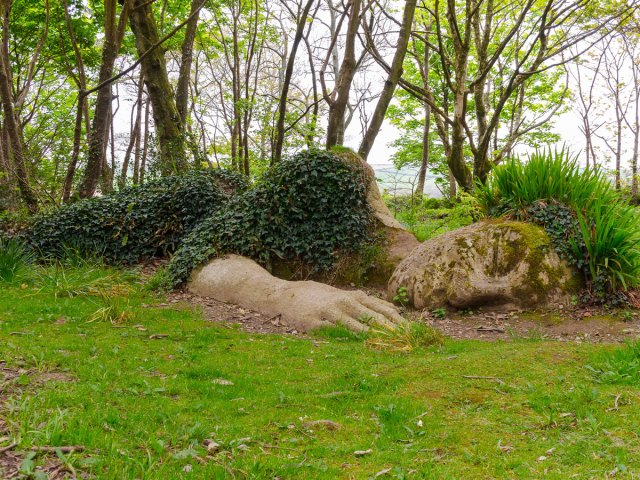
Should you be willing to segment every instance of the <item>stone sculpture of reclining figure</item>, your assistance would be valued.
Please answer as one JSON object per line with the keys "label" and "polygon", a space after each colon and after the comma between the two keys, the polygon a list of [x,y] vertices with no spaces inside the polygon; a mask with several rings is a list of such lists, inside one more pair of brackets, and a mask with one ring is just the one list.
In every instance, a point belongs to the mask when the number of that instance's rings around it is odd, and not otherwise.
{"label": "stone sculpture of reclining figure", "polygon": [[287,281],[275,277],[255,262],[245,257],[229,255],[214,260],[194,274],[188,288],[193,293],[214,298],[219,301],[233,303],[245,308],[256,311],[268,316],[280,316],[283,322],[302,331],[307,331],[324,326],[341,324],[352,330],[359,331],[366,330],[370,324],[387,324],[403,322],[398,310],[392,304],[359,291],[347,291],[314,281]]}

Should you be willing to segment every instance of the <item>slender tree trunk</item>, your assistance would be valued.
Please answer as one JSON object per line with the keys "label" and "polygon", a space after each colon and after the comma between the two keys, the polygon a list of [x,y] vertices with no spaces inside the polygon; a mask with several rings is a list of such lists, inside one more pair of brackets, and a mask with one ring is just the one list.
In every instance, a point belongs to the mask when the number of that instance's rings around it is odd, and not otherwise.
{"label": "slender tree trunk", "polygon": [[17,202],[14,195],[13,180],[13,175],[11,174],[12,168],[10,164],[9,153],[7,145],[4,125],[0,124],[0,211],[5,210],[14,210],[17,206]]}
{"label": "slender tree trunk", "polygon": [[431,107],[426,103],[424,104],[425,116],[425,121],[423,129],[423,149],[421,163],[419,171],[417,184],[416,188],[416,192],[421,195],[424,194],[424,190],[428,168],[430,152],[430,137],[431,115]]}
{"label": "slender tree trunk", "polygon": [[151,106],[147,100],[145,108],[145,122],[144,120],[145,130],[143,148],[140,164],[139,184],[144,184],[146,171],[146,163],[147,157],[149,150],[149,144],[150,110]]}
{"label": "slender tree trunk", "polygon": [[[138,185],[140,177],[141,155],[142,133],[142,116],[140,113],[138,127],[138,133],[135,145],[134,156],[133,181],[133,185]],[[139,107],[141,112],[142,111],[144,99],[142,103],[141,101]]]}
{"label": "slender tree trunk", "polygon": [[69,203],[73,186],[73,182],[79,158],[82,136],[82,127],[84,111],[84,103],[86,97],[84,97],[80,93],[77,98],[76,115],[74,131],[72,155],[67,170],[63,186],[62,199],[63,203]]}
{"label": "slender tree trunk", "polygon": [[145,82],[150,100],[153,107],[153,117],[159,146],[160,170],[163,175],[169,175],[184,172],[188,166],[185,153],[185,140],[183,124],[177,108],[173,90],[169,81],[164,54],[164,49],[154,47],[160,40],[152,9],[151,3],[146,0],[134,0],[130,16],[130,25],[135,37],[137,50],[139,57],[152,50],[149,54],[144,57],[141,64]]}
{"label": "slender tree trunk", "polygon": [[144,80],[141,72],[138,84],[138,93],[136,102],[134,106],[135,112],[135,120],[132,112],[132,125],[130,139],[123,161],[121,175],[118,184],[119,188],[121,189],[125,188],[131,156],[134,148],[139,142],[141,123],[141,115],[144,86]]}
{"label": "slender tree trunk", "polygon": [[335,88],[332,94],[332,99],[329,105],[329,114],[326,145],[329,149],[344,142],[345,126],[345,116],[348,103],[351,86],[357,67],[355,55],[355,40],[359,26],[359,19],[362,1],[360,0],[350,0],[349,4],[350,8],[348,29],[346,35],[344,56],[336,82]]}
{"label": "slender tree trunk", "polygon": [[[110,112],[112,100],[112,90],[110,84],[98,90],[94,111],[93,120],[88,139],[88,145],[87,162],[82,180],[80,184],[78,193],[81,198],[89,198],[94,195],[103,173],[103,167],[106,163],[106,147],[110,126]],[[105,0],[105,35],[98,84],[106,81],[112,77],[115,63],[123,36],[128,15],[129,2],[125,2],[116,27],[116,16],[117,0]]]}
{"label": "slender tree trunk", "polygon": [[176,106],[184,130],[186,127],[188,115],[189,86],[191,75],[191,69],[193,58],[193,48],[199,20],[199,12],[206,0],[191,0],[191,12],[189,21],[186,26],[185,37],[182,44],[181,51],[181,61],[179,75],[175,94]]}
{"label": "slender tree trunk", "polygon": [[74,78],[77,84],[78,88],[76,111],[76,121],[74,129],[72,154],[71,159],[67,167],[67,171],[63,185],[62,198],[63,203],[68,203],[70,199],[80,154],[82,138],[83,119],[85,121],[87,138],[90,132],[89,107],[87,98],[83,93],[87,88],[86,74],[81,52],[78,46],[77,41],[72,26],[67,1],[63,0],[62,2],[64,10],[65,22],[74,53],[76,62],[77,74]]}
{"label": "slender tree trunk", "polygon": [[13,96],[8,44],[9,34],[8,30],[9,22],[9,7],[8,2],[3,7],[4,22],[2,46],[0,54],[0,99],[2,103],[4,118],[4,125],[7,133],[9,155],[12,161],[14,172],[21,196],[29,212],[33,214],[38,211],[38,199],[31,186],[24,153],[24,146],[21,129],[14,108],[14,96]]}
{"label": "slender tree trunk", "polygon": [[[102,172],[100,180],[102,194],[107,194],[113,192],[113,179],[115,167],[115,141],[113,120],[114,116],[113,106],[110,104],[109,115],[109,127],[106,133],[106,137],[104,143],[105,147],[104,162],[102,168]],[[107,151],[110,147],[110,163],[108,160]]]}
{"label": "slender tree trunk", "polygon": [[456,198],[457,194],[457,182],[455,177],[452,171],[450,169],[449,174],[449,196],[452,200]]}
{"label": "slender tree trunk", "polygon": [[366,161],[384,120],[389,105],[392,99],[397,85],[403,73],[403,63],[406,54],[416,7],[416,0],[406,0],[404,9],[403,20],[400,30],[396,49],[390,70],[369,125],[359,148],[359,154]]}
{"label": "slender tree trunk", "polygon": [[285,120],[288,95],[296,56],[299,44],[302,39],[309,12],[315,0],[308,0],[298,20],[294,39],[287,63],[280,96],[277,116],[276,139],[273,153],[272,154],[272,163],[276,163],[281,162],[285,131]]}

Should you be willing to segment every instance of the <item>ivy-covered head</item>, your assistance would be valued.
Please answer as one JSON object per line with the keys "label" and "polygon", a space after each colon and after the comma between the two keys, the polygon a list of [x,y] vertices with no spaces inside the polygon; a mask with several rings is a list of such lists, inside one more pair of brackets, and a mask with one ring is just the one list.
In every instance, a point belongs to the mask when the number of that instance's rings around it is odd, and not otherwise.
{"label": "ivy-covered head", "polygon": [[367,184],[358,165],[330,152],[313,150],[300,153],[276,165],[249,191],[232,199],[224,209],[216,212],[196,228],[184,241],[169,264],[169,274],[175,285],[185,282],[193,270],[216,255],[227,253],[234,253],[250,257],[266,265],[275,257],[287,260],[301,261],[317,272],[331,268],[339,251],[356,251],[372,238],[373,218],[367,200]]}

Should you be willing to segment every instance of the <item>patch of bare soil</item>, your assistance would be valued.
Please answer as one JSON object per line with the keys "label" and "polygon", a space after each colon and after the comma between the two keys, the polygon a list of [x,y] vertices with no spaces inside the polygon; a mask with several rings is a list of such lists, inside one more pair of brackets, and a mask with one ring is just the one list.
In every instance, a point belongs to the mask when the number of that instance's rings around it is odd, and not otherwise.
{"label": "patch of bare soil", "polygon": [[[439,318],[431,311],[405,311],[405,315],[410,319],[424,321],[451,338],[491,341],[519,338],[544,339],[568,342],[617,343],[632,339],[640,338],[640,312],[630,313],[611,311],[598,308],[573,308],[575,309],[541,312],[476,310],[468,313],[448,312],[444,318]],[[284,324],[278,317],[268,318],[259,313],[244,309],[236,305],[223,303],[207,297],[202,297],[186,292],[174,292],[169,295],[169,303],[154,305],[169,307],[176,304],[186,304],[200,308],[207,320],[222,323],[238,325],[241,329],[250,333],[267,333],[301,335],[296,330]],[[379,289],[364,289],[368,294],[384,298],[384,292]]]}
{"label": "patch of bare soil", "polygon": [[272,333],[294,335],[300,335],[300,332],[294,328],[287,325],[281,320],[280,316],[268,317],[256,312],[244,309],[236,305],[220,302],[212,298],[195,295],[188,292],[177,291],[169,294],[168,297],[169,303],[165,303],[151,306],[158,307],[166,307],[182,303],[194,306],[200,309],[207,320],[214,322],[233,325],[237,325],[243,330],[250,333],[258,333],[263,334]]}
{"label": "patch of bare soil", "polygon": [[63,464],[55,454],[55,450],[49,447],[41,447],[41,451],[33,452],[27,452],[20,449],[14,439],[16,427],[11,425],[6,416],[6,406],[11,397],[22,394],[23,390],[20,379],[29,377],[29,388],[34,388],[50,381],[73,381],[72,377],[62,372],[39,372],[20,367],[8,367],[5,361],[0,360],[0,479],[26,478],[20,471],[27,457],[33,455],[38,457],[37,465],[30,473],[34,474],[38,472],[44,473],[49,480],[57,480],[82,478],[68,465]]}
{"label": "patch of bare soil", "polygon": [[417,312],[412,316],[422,319],[449,337],[461,339],[475,339],[491,341],[518,338],[545,339],[566,342],[615,343],[640,338],[640,319],[637,315],[612,312],[600,309],[576,309],[571,311],[549,312],[501,312],[479,311],[466,314],[458,313],[448,314],[443,318],[437,318],[432,312]]}

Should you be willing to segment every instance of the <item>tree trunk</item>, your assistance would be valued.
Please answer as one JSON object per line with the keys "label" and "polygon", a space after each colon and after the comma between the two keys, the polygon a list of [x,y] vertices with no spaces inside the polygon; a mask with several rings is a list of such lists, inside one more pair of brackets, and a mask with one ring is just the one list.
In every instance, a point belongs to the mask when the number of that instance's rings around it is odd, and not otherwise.
{"label": "tree trunk", "polygon": [[9,35],[9,6],[8,2],[4,6],[4,23],[2,45],[0,56],[0,99],[2,103],[4,118],[4,126],[7,132],[9,157],[11,156],[14,172],[21,196],[29,212],[33,214],[38,211],[38,199],[30,184],[28,172],[24,155],[24,145],[21,131],[14,108],[14,98],[12,88],[8,43]]}
{"label": "tree trunk", "polygon": [[63,203],[69,203],[73,186],[73,182],[79,158],[82,135],[82,128],[84,109],[84,103],[86,98],[79,92],[77,99],[77,103],[76,118],[74,130],[73,146],[71,159],[68,166],[63,186],[62,199]]}
{"label": "tree trunk", "polygon": [[206,0],[192,0],[190,18],[186,26],[185,38],[184,38],[181,49],[181,61],[179,75],[175,94],[176,106],[184,130],[187,124],[188,114],[189,86],[191,74],[191,68],[193,57],[193,48],[199,20],[199,12]]}
{"label": "tree trunk", "polygon": [[330,103],[326,145],[328,150],[329,149],[344,142],[345,126],[345,116],[348,103],[351,86],[357,67],[355,56],[355,40],[359,26],[359,18],[361,7],[361,0],[350,0],[349,4],[351,9],[349,19],[348,29],[346,34],[344,58],[337,78],[335,88],[332,94],[333,98]]}
{"label": "tree trunk", "polygon": [[[110,112],[112,100],[112,93],[111,84],[98,90],[94,111],[93,119],[88,141],[87,165],[78,192],[80,198],[89,198],[94,195],[103,172],[103,167],[106,162],[106,146],[110,125]],[[117,27],[116,26],[116,0],[105,0],[105,35],[98,84],[106,81],[112,77],[115,63],[123,36],[127,18],[129,2],[125,2],[120,15]]]}
{"label": "tree trunk", "polygon": [[125,153],[120,178],[118,183],[119,189],[125,188],[131,156],[134,148],[139,142],[141,124],[142,102],[143,101],[144,81],[143,75],[141,72],[138,83],[138,93],[136,102],[134,107],[136,114],[134,121],[132,111],[132,125],[129,144]]}
{"label": "tree trunk", "polygon": [[285,119],[288,96],[297,50],[303,35],[309,12],[315,0],[308,0],[298,20],[296,31],[290,54],[287,63],[280,96],[277,116],[276,139],[274,149],[272,156],[272,163],[277,163],[281,161],[285,130]]}
{"label": "tree trunk", "polygon": [[450,170],[449,173],[449,196],[451,200],[455,199],[457,195],[457,184],[456,179],[454,175]]}
{"label": "tree trunk", "polygon": [[366,161],[384,120],[389,105],[392,99],[397,85],[403,73],[403,63],[406,54],[416,7],[416,0],[406,0],[405,5],[402,24],[400,30],[396,49],[390,70],[369,125],[359,148],[359,154]]}
{"label": "tree trunk", "polygon": [[147,100],[145,110],[145,123],[144,121],[145,129],[143,148],[140,163],[139,184],[143,185],[145,181],[146,169],[146,161],[149,150],[149,144],[150,110],[150,105]]}
{"label": "tree trunk", "polygon": [[417,181],[416,192],[420,195],[424,195],[424,190],[428,168],[430,152],[430,137],[431,115],[431,107],[426,103],[424,104],[425,116],[425,121],[423,129],[423,149],[422,158]]}
{"label": "tree trunk", "polygon": [[169,175],[184,172],[188,166],[185,153],[185,142],[183,125],[177,108],[173,90],[169,81],[163,49],[154,47],[160,40],[152,10],[152,5],[147,0],[134,0],[130,18],[130,25],[136,40],[136,47],[139,57],[151,50],[149,54],[144,57],[141,64],[145,82],[150,100],[153,107],[153,116],[159,147],[160,172],[164,175]]}

